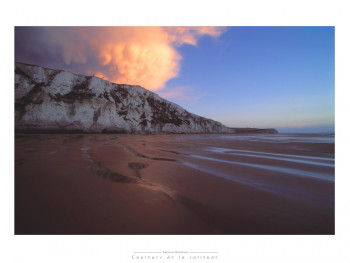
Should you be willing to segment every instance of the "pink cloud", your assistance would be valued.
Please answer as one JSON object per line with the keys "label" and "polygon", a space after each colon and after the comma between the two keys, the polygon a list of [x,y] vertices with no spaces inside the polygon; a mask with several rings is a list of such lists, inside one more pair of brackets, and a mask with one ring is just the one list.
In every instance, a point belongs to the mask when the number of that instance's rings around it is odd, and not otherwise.
{"label": "pink cloud", "polygon": [[157,91],[157,94],[163,98],[168,99],[173,99],[181,101],[187,103],[195,103],[200,99],[206,95],[204,94],[199,94],[198,92],[194,91],[188,87],[184,86],[179,86],[181,87],[168,88],[162,89],[164,90]]}
{"label": "pink cloud", "polygon": [[[140,85],[150,90],[157,90],[162,89],[168,80],[177,76],[180,68],[181,57],[175,47],[185,44],[196,45],[199,38],[204,35],[208,35],[214,37],[219,37],[226,29],[222,27],[46,27],[44,31],[45,35],[45,52],[57,56],[57,53],[66,65],[75,64],[81,65],[86,73],[90,74],[94,74],[112,82],[129,84]],[[179,97],[182,91],[177,92]],[[39,48],[37,52],[43,52]]]}

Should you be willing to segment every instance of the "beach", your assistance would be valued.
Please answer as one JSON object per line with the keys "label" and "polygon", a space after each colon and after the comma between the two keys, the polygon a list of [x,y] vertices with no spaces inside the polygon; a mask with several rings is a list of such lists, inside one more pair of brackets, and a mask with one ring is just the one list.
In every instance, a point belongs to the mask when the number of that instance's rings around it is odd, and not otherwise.
{"label": "beach", "polygon": [[194,134],[135,135],[121,134],[15,134],[15,234],[334,234],[334,134],[232,134],[228,135]]}

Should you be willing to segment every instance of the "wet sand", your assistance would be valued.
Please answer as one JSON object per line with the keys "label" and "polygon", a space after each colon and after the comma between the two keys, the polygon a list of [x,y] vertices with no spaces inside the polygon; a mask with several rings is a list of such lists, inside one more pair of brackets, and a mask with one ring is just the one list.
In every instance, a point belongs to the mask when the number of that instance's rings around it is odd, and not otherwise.
{"label": "wet sand", "polygon": [[15,234],[334,234],[334,136],[321,135],[119,135],[39,134],[35,135],[17,134],[15,140]]}

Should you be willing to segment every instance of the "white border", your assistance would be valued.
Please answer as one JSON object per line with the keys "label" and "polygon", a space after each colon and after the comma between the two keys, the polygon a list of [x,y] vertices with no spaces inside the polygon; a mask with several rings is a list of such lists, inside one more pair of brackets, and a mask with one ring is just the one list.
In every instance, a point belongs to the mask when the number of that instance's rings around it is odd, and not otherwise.
{"label": "white border", "polygon": [[[348,123],[349,115],[349,97],[347,91],[350,87],[349,23],[348,12],[344,1],[270,1],[191,1],[186,0],[170,1],[153,0],[141,1],[74,1],[70,0],[52,1],[37,0],[33,1],[18,0],[14,1],[6,0],[2,4],[1,29],[1,86],[2,90],[1,113],[1,145],[3,145],[1,161],[5,171],[2,175],[1,192],[1,200],[2,214],[0,218],[1,236],[3,243],[2,262],[7,262],[11,259],[15,262],[134,262],[130,256],[132,251],[151,250],[183,250],[218,251],[220,259],[216,262],[318,262],[350,262],[347,248],[350,243],[348,222],[350,222],[349,207],[349,169],[347,165],[349,158],[346,150],[349,145]],[[264,25],[275,26],[336,26],[336,40],[336,236],[331,236],[15,236],[13,230],[13,141],[13,83],[14,39],[13,28],[17,25],[209,25],[234,26]]]}

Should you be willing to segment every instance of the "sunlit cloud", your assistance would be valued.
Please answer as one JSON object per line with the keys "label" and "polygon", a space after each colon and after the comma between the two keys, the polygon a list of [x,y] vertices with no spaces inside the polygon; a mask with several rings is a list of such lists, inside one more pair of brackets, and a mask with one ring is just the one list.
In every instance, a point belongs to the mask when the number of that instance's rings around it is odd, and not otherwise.
{"label": "sunlit cloud", "polygon": [[186,86],[178,86],[180,87],[166,88],[165,88],[157,92],[157,94],[166,99],[175,100],[183,102],[192,104],[195,103],[200,99],[206,95],[206,94],[199,93],[194,91],[190,88]]}
{"label": "sunlit cloud", "polygon": [[224,27],[191,27],[179,26],[177,27],[165,27],[164,29],[169,35],[169,41],[174,43],[178,45],[182,45],[184,43],[194,45],[196,45],[199,38],[204,35],[209,35],[213,37],[218,37],[227,29]]}
{"label": "sunlit cloud", "polygon": [[[43,66],[58,67],[74,71],[78,73],[94,75],[112,82],[139,85],[151,90],[158,90],[163,88],[168,80],[178,76],[180,68],[181,57],[175,48],[184,44],[196,45],[200,36],[207,35],[217,38],[226,30],[222,27],[29,27],[27,28],[16,28],[16,59],[27,58],[31,53],[31,58],[43,63]],[[20,43],[26,38],[25,44]]]}

